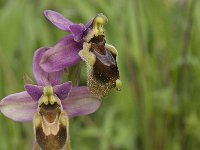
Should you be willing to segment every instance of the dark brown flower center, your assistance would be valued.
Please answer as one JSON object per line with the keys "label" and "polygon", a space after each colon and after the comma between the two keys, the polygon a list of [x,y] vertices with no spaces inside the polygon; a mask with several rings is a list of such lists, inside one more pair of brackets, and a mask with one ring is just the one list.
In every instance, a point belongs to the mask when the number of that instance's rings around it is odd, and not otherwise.
{"label": "dark brown flower center", "polygon": [[57,116],[58,117],[60,113],[61,112],[60,107],[57,103],[45,105],[44,103],[40,105],[40,110],[39,112],[43,118],[44,118],[50,123],[54,122]]}
{"label": "dark brown flower center", "polygon": [[97,80],[104,83],[110,82],[114,82],[113,83],[114,86],[115,82],[119,77],[119,73],[116,60],[116,55],[112,54],[106,46],[105,44],[106,42],[105,38],[103,35],[99,35],[97,36],[92,38],[90,42],[91,42],[91,47],[90,51],[91,51],[95,54],[96,58],[96,61],[93,67],[93,74],[96,79]]}

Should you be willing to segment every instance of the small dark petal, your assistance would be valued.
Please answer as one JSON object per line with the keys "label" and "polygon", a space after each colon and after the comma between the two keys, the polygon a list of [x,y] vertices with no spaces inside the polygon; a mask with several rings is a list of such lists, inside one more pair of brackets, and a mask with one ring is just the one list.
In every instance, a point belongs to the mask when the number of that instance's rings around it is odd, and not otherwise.
{"label": "small dark petal", "polygon": [[54,90],[55,94],[59,97],[58,98],[62,100],[66,98],[68,95],[72,87],[72,83],[70,82],[69,82],[59,85],[54,86]]}
{"label": "small dark petal", "polygon": [[43,93],[43,87],[41,86],[34,85],[30,84],[26,84],[28,85],[25,85],[25,88],[28,93],[34,100],[38,101],[42,95]]}

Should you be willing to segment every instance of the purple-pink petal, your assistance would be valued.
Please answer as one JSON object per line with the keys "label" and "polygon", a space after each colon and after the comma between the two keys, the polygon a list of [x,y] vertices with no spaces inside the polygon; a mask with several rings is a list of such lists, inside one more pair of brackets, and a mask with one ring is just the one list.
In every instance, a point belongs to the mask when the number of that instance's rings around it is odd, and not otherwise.
{"label": "purple-pink petal", "polygon": [[34,85],[30,84],[26,84],[28,85],[25,85],[25,88],[27,92],[34,100],[38,101],[43,94],[43,87],[41,86]]}
{"label": "purple-pink petal", "polygon": [[61,101],[62,103],[63,108],[67,113],[69,117],[72,117],[86,115],[94,112],[100,107],[101,103],[101,99],[98,97],[90,94],[87,87],[85,86],[81,86],[83,87],[72,87],[71,92],[70,90],[69,96],[65,99]]}
{"label": "purple-pink petal", "polygon": [[85,26],[87,28],[92,28],[93,23],[94,19],[94,18],[90,20]]}
{"label": "purple-pink petal", "polygon": [[53,87],[54,89],[54,91],[58,98],[62,100],[66,98],[68,95],[72,87],[72,83],[71,82],[67,82],[60,85],[57,85]]}
{"label": "purple-pink petal", "polygon": [[92,29],[94,19],[91,19],[85,26],[86,29],[84,31],[82,35],[82,37],[83,37],[87,36],[88,32]]}
{"label": "purple-pink petal", "polygon": [[25,91],[23,92],[22,92],[10,95],[4,98],[0,103],[0,111],[7,117],[12,119],[16,121],[23,121],[21,122],[32,121],[33,119],[33,117],[37,110],[37,101],[33,100],[29,94]]}
{"label": "purple-pink petal", "polygon": [[74,65],[80,62],[81,60],[80,55],[79,57],[78,53],[82,48],[82,44],[74,41],[73,36],[74,35],[70,35],[66,36],[57,44],[52,48],[45,52],[41,60],[40,64],[42,68],[43,69],[47,72],[53,72],[60,71],[64,69]]}
{"label": "purple-pink petal", "polygon": [[82,24],[76,24],[69,26],[70,32],[71,32],[73,36],[75,41],[78,42],[82,41],[83,39],[82,40],[83,34],[83,33],[85,30],[86,29],[84,25]]}
{"label": "purple-pink petal", "polygon": [[57,12],[50,10],[45,10],[44,13],[45,17],[46,16],[49,21],[50,21],[56,26],[62,30],[67,31],[65,32],[70,32],[69,27],[69,26],[74,24],[74,23],[64,17],[64,16]]}
{"label": "purple-pink petal", "polygon": [[36,80],[39,86],[40,85],[51,85],[53,86],[61,83],[62,77],[62,71],[58,71],[56,72],[52,71],[52,73],[45,72],[41,67],[40,64],[40,62],[42,58],[45,53],[45,52],[50,51],[50,48],[45,48],[45,47],[43,48],[39,48],[35,53],[33,59],[33,72]]}

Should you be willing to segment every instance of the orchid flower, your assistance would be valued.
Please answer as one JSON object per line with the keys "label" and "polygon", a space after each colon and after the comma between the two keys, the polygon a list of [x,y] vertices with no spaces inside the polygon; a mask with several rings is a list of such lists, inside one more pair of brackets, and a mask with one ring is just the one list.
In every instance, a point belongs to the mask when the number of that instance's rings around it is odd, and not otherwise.
{"label": "orchid flower", "polygon": [[51,49],[49,48],[39,48],[35,53],[33,60],[33,72],[38,85],[26,84],[25,87],[25,91],[18,93],[12,94],[4,98],[0,103],[0,111],[6,116],[16,121],[20,121],[24,122],[29,121],[33,121],[35,135],[36,137],[36,141],[34,149],[65,149],[70,150],[69,133],[68,129],[69,125],[68,118],[78,116],[90,114],[98,109],[101,103],[101,101],[99,97],[90,94],[86,86],[73,87],[71,82],[68,82],[61,84],[62,71],[59,71],[51,73],[47,73],[41,68],[39,64],[44,54]]}
{"label": "orchid flower", "polygon": [[115,88],[120,91],[122,83],[120,79],[119,72],[117,64],[117,56],[118,52],[113,46],[106,43],[104,30],[103,25],[107,22],[107,18],[103,14],[99,14],[90,21],[84,26],[82,23],[78,24],[74,23],[67,19],[62,15],[54,11],[50,10],[46,10],[44,13],[47,18],[57,27],[67,32],[72,33],[66,36],[57,44],[43,55],[40,64],[43,69],[47,72],[52,72],[61,71],[68,67],[78,63],[82,60],[86,62],[88,77],[87,84],[89,88],[89,91],[95,95],[102,97],[108,94],[111,88]]}

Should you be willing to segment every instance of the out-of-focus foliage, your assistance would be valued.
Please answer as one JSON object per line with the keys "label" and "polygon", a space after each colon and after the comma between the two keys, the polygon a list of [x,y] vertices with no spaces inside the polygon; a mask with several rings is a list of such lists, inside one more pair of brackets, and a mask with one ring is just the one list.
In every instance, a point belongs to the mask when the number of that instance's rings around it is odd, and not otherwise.
{"label": "out-of-focus foliage", "polygon": [[[110,95],[104,99],[102,107],[95,113],[91,115],[72,119],[70,122],[70,131],[73,150],[187,150],[198,150],[200,146],[200,33],[200,0],[0,0],[0,99],[9,94],[19,92],[23,90],[23,82],[22,77],[24,72],[32,76],[32,59],[34,51],[41,46],[52,46],[62,38],[66,34],[55,27],[48,22],[43,15],[44,9],[53,9],[63,14],[68,18],[76,22],[81,22],[85,23],[100,12],[104,13],[108,18],[109,22],[106,27],[107,42],[113,45],[117,48],[119,55],[118,60],[123,84],[123,88],[121,92],[112,91]],[[7,118],[0,114],[0,150],[26,150],[31,149],[31,145],[33,138],[32,123],[17,123]],[[82,84],[87,81],[83,72]]]}

